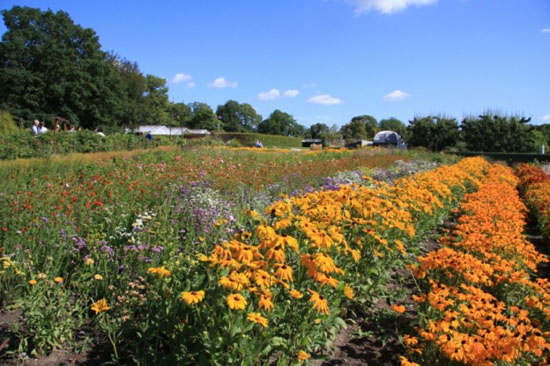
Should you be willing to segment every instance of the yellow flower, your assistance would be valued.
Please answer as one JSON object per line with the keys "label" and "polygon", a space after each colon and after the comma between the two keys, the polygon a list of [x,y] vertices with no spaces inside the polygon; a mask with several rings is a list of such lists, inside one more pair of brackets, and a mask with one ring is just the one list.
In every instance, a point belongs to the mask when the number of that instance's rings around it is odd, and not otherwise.
{"label": "yellow flower", "polygon": [[95,274],[97,275],[94,275],[94,279],[99,281],[103,280],[103,276],[99,274]]}
{"label": "yellow flower", "polygon": [[29,282],[29,284],[33,286],[37,284],[37,281],[33,279],[32,278]]}
{"label": "yellow flower", "polygon": [[56,277],[54,280],[55,282],[59,284],[63,282],[63,278],[61,277]]}
{"label": "yellow flower", "polygon": [[247,304],[247,303],[243,296],[239,294],[232,294],[227,297],[226,302],[230,309],[235,310],[235,309],[240,310],[244,310],[244,309]]}
{"label": "yellow flower", "polygon": [[298,362],[303,362],[304,360],[308,360],[310,357],[310,355],[306,352],[302,350],[301,349],[298,353],[298,357],[297,358]]}
{"label": "yellow flower", "polygon": [[37,278],[40,279],[45,279],[47,278],[46,274],[42,273],[41,273],[37,275]]}
{"label": "yellow flower", "polygon": [[352,299],[354,298],[354,294],[355,295],[353,290],[350,286],[346,284],[344,288],[344,294],[347,298]]}
{"label": "yellow flower", "polygon": [[90,265],[94,264],[94,260],[92,258],[88,258],[85,260],[85,264],[88,265]]}
{"label": "yellow flower", "polygon": [[201,291],[186,292],[182,292],[181,294],[181,298],[189,305],[195,304],[200,302],[204,299],[205,292],[201,290]]}
{"label": "yellow flower", "polygon": [[311,292],[310,302],[313,302],[313,309],[316,309],[317,311],[326,315],[328,315],[329,311],[327,300],[321,295],[313,290],[309,290],[310,294]]}
{"label": "yellow flower", "polygon": [[247,319],[248,320],[255,323],[262,325],[265,328],[267,328],[267,319],[264,317],[259,313],[256,313],[252,312],[248,314]]}
{"label": "yellow flower", "polygon": [[300,299],[304,296],[303,295],[300,291],[294,289],[290,291],[290,294],[293,298]]}
{"label": "yellow flower", "polygon": [[268,311],[272,310],[274,307],[273,303],[271,300],[271,296],[267,296],[262,294],[261,296],[260,294],[259,306],[265,310]]}
{"label": "yellow flower", "polygon": [[152,267],[147,270],[147,273],[151,274],[155,274],[160,278],[162,278],[166,276],[170,276],[171,274],[172,273],[163,266],[161,267]]}
{"label": "yellow flower", "polygon": [[96,315],[104,311],[106,311],[110,309],[110,308],[107,304],[106,300],[104,299],[100,299],[91,306],[91,310],[93,310],[96,314]]}

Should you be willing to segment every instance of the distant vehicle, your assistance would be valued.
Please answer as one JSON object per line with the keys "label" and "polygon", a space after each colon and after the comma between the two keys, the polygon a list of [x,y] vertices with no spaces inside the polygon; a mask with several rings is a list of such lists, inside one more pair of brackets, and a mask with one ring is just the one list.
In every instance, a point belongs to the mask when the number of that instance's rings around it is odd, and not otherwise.
{"label": "distant vehicle", "polygon": [[380,131],[374,136],[373,143],[374,146],[383,146],[396,147],[400,149],[406,149],[407,146],[400,135],[394,131]]}

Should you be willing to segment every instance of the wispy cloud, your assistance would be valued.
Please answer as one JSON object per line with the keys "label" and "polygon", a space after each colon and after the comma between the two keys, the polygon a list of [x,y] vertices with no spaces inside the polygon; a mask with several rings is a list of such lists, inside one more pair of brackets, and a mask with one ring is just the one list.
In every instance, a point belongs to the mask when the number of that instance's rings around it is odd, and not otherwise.
{"label": "wispy cloud", "polygon": [[234,81],[229,81],[224,78],[225,77],[218,77],[211,83],[207,85],[211,88],[221,89],[224,88],[235,88],[238,86],[238,82]]}
{"label": "wispy cloud", "polygon": [[404,10],[410,6],[417,6],[417,7],[435,4],[439,1],[437,0],[346,0],[354,6],[356,15],[359,15],[365,12],[372,11],[377,11],[383,14],[392,14],[400,12]]}
{"label": "wispy cloud", "polygon": [[541,32],[544,33],[550,33],[550,28],[545,28],[541,29]]}
{"label": "wispy cloud", "polygon": [[383,96],[383,98],[387,101],[396,101],[401,100],[406,98],[411,95],[407,93],[400,90],[395,90]]}
{"label": "wispy cloud", "polygon": [[169,81],[173,84],[185,84],[186,89],[187,88],[191,88],[196,86],[196,83],[192,81],[192,77],[190,74],[178,73],[174,75],[174,77]]}
{"label": "wispy cloud", "polygon": [[547,114],[543,116],[542,119],[544,121],[550,121],[550,114]]}
{"label": "wispy cloud", "polygon": [[330,105],[334,105],[344,103],[341,99],[334,97],[328,94],[321,94],[323,95],[318,95],[310,98],[306,101],[309,103],[313,104]]}
{"label": "wispy cloud", "polygon": [[266,92],[260,92],[257,96],[258,99],[262,101],[269,101],[273,100],[278,99],[280,95],[280,91],[277,89],[274,88]]}
{"label": "wispy cloud", "polygon": [[187,82],[191,81],[192,77],[191,75],[182,73],[178,73],[176,74],[175,74],[171,81],[174,84]]}
{"label": "wispy cloud", "polygon": [[296,97],[300,93],[298,89],[288,89],[290,90],[286,90],[283,94],[284,97],[292,98]]}

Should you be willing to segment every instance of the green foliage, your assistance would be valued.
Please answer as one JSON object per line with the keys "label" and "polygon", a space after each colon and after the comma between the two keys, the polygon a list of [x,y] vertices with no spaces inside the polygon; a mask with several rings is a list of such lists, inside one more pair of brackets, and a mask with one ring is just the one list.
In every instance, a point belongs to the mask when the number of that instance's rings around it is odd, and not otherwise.
{"label": "green foliage", "polygon": [[471,151],[488,152],[533,152],[537,136],[533,133],[534,127],[527,124],[530,120],[530,118],[515,116],[506,116],[490,113],[486,113],[477,117],[473,117],[465,118],[461,124],[462,137],[466,143],[467,149]]}
{"label": "green foliage", "polygon": [[428,116],[424,117],[416,117],[411,121],[409,121],[408,132],[408,143],[414,147],[425,147],[433,151],[440,151],[455,146],[458,140],[459,134],[458,125],[456,119],[439,116]]}
{"label": "green foliage", "polygon": [[319,139],[319,138],[323,139],[324,138],[330,133],[330,129],[326,124],[322,123],[317,123],[310,126],[310,127],[306,132],[306,137],[309,138]]}
{"label": "green foliage", "polygon": [[10,113],[4,110],[0,110],[0,135],[5,136],[3,135],[17,131],[18,129]]}
{"label": "green foliage", "polygon": [[389,130],[397,132],[403,139],[403,140],[407,142],[408,141],[407,130],[407,129],[403,122],[402,122],[398,119],[393,117],[389,117],[391,118],[381,120],[380,123],[380,130]]}
{"label": "green foliage", "polygon": [[211,131],[217,129],[220,125],[220,121],[218,120],[211,107],[205,103],[198,102],[194,102],[189,105],[192,113],[192,117],[188,127],[194,129],[206,129]]}
{"label": "green foliage", "polygon": [[341,131],[343,135],[344,139],[348,140],[357,139],[366,139],[368,136],[366,125],[361,118],[353,118],[347,125],[342,126]]}
{"label": "green foliage", "polygon": [[43,12],[38,9],[16,6],[9,10],[4,10],[2,13],[7,30],[3,35],[0,45],[0,86],[0,104],[6,109],[19,121],[31,120],[35,118],[52,121],[55,116],[60,116],[79,123],[84,127],[92,127],[117,119],[123,101],[120,80],[106,59],[105,53],[101,51],[98,37],[92,29],[82,27],[74,23],[67,13],[60,11],[56,13],[50,10]]}
{"label": "green foliage", "polygon": [[257,114],[254,108],[250,104],[246,103],[241,104],[233,100],[229,100],[223,105],[218,106],[216,113],[217,117],[223,122],[224,130],[230,132],[252,132],[262,120],[261,115]]}
{"label": "green foliage", "polygon": [[[376,133],[379,129],[377,120],[373,116],[367,115],[357,116],[352,118],[349,124],[342,127],[351,126],[347,127],[352,131],[355,129],[359,128],[359,133],[354,134],[358,136],[363,136],[362,132],[363,128],[358,126],[362,125],[360,124],[364,125],[365,133],[365,137],[355,137],[357,136],[346,137],[350,131],[342,131],[345,139],[352,138],[373,138]],[[352,127],[356,125],[358,127]]]}
{"label": "green foliage", "polygon": [[152,141],[146,139],[142,136],[127,134],[114,134],[103,137],[93,132],[85,130],[85,131],[71,133],[67,132],[63,132],[53,133],[52,131],[34,138],[28,130],[20,130],[13,133],[4,135],[0,147],[0,159],[11,159],[37,157],[46,157],[57,154],[98,152],[105,151],[132,150],[153,147],[161,145],[175,144],[177,141],[161,138],[156,138]]}
{"label": "green foliage", "polygon": [[261,122],[258,126],[258,132],[260,133],[276,135],[291,136],[295,137],[304,135],[305,129],[302,125],[299,125],[296,121],[290,114],[283,112],[279,110],[275,110],[267,119]]}
{"label": "green foliage", "polygon": [[183,103],[174,103],[170,105],[170,122],[168,125],[172,127],[185,127],[190,125],[192,118],[192,114],[191,107]]}

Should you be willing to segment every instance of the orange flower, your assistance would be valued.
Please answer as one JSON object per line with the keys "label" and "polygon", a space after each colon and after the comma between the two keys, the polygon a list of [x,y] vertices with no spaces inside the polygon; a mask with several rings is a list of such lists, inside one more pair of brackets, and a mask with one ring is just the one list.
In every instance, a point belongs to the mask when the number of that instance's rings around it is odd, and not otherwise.
{"label": "orange flower", "polygon": [[29,282],[30,285],[33,286],[37,284],[37,281],[35,279],[31,279]]}
{"label": "orange flower", "polygon": [[303,295],[300,291],[293,289],[289,292],[292,297],[296,299],[300,299],[304,296]]}
{"label": "orange flower", "polygon": [[310,357],[310,355],[306,352],[302,350],[301,350],[298,352],[297,361],[301,363],[302,362],[309,359]]}
{"label": "orange flower", "polygon": [[171,274],[172,273],[163,266],[161,267],[152,267],[147,270],[147,273],[151,274],[155,274],[160,278],[162,278],[166,276],[170,276]]}
{"label": "orange flower", "polygon": [[260,297],[259,304],[260,308],[265,309],[263,310],[269,311],[273,309],[274,307],[273,303],[271,300],[272,298],[273,297],[262,294]]}
{"label": "orange flower", "polygon": [[406,311],[406,307],[404,305],[400,305],[394,304],[392,307],[392,308],[396,313],[401,314],[405,312]]}

